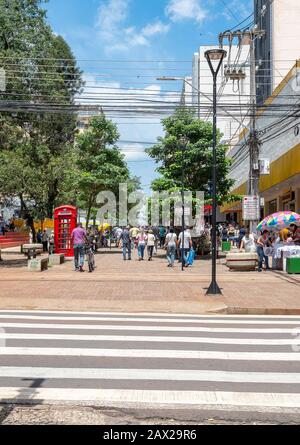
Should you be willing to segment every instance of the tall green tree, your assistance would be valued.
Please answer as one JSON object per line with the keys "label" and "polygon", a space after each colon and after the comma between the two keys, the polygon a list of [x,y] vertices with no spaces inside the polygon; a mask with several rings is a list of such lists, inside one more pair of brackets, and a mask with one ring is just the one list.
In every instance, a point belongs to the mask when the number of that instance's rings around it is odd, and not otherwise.
{"label": "tall green tree", "polygon": [[[46,15],[41,6],[43,2],[39,0],[0,0],[0,66],[6,70],[6,90],[0,94],[0,186],[2,194],[12,198],[19,197],[23,211],[30,221],[35,217],[52,217],[53,209],[69,184],[68,177],[74,158],[74,142],[76,130],[76,116],[66,111],[74,103],[76,94],[80,92],[83,85],[80,71],[76,65],[76,61],[69,47],[62,37],[54,35],[46,20]],[[33,112],[23,111],[27,108],[34,108],[43,104],[43,111]]]}
{"label": "tall green tree", "polygon": [[[183,108],[179,108],[172,116],[163,120],[164,136],[159,138],[157,144],[147,150],[148,154],[159,164],[157,171],[162,176],[152,182],[152,189],[155,191],[168,191],[177,190],[184,186],[185,191],[203,191],[207,200],[211,199],[211,188],[212,166],[213,159],[212,154],[213,132],[212,124],[200,120],[195,117],[194,113],[187,109]],[[218,133],[217,158],[217,180],[218,198],[219,202],[226,200],[229,191],[233,183],[227,176],[231,162],[226,157],[226,149],[228,148],[220,143],[221,137],[220,131]],[[188,143],[183,156],[182,152],[182,145],[180,141],[182,137],[185,137]],[[184,170],[183,185],[182,182],[182,166]]]}
{"label": "tall green tree", "polygon": [[76,142],[77,154],[77,166],[78,170],[75,174],[75,185],[78,203],[79,207],[86,210],[86,214],[87,226],[92,214],[94,209],[97,210],[97,197],[100,192],[105,191],[112,191],[118,199],[119,184],[124,183],[128,184],[129,192],[135,190],[138,186],[138,182],[137,178],[132,178],[123,155],[116,145],[119,138],[117,126],[103,115],[91,119],[88,130],[77,136]]}

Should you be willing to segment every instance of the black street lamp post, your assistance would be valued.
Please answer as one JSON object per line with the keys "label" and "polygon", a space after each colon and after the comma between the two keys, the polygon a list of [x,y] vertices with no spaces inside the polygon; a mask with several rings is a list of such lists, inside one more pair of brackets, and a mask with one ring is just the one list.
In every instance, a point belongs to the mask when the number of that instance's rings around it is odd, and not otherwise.
{"label": "black street lamp post", "polygon": [[[212,196],[213,200],[212,211],[212,231],[211,235],[212,241],[212,280],[207,292],[207,295],[217,295],[222,294],[217,282],[216,277],[217,246],[216,215],[217,217],[217,155],[216,151],[217,141],[217,77],[223,61],[227,54],[226,50],[220,49],[213,49],[205,52],[205,56],[208,62],[213,78],[213,160],[212,183]],[[218,62],[215,65],[214,62]]]}
{"label": "black street lamp post", "polygon": [[181,267],[182,271],[184,271],[185,261],[184,262],[185,254],[184,244],[185,242],[185,198],[184,191],[185,193],[184,180],[184,174],[185,154],[185,150],[187,146],[188,142],[187,138],[183,135],[180,139],[181,149],[181,186],[182,208],[182,225],[181,256]]}

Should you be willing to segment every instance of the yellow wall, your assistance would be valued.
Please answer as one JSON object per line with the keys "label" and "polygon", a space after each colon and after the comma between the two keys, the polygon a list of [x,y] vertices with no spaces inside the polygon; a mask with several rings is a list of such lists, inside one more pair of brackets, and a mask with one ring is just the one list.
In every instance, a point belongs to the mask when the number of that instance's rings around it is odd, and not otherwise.
{"label": "yellow wall", "polygon": [[41,222],[42,221],[35,221],[34,225],[36,230],[43,229],[49,229],[54,230],[54,220],[46,218],[45,220]]}
{"label": "yellow wall", "polygon": [[[247,194],[247,184],[245,183],[240,186],[232,191],[231,194],[234,195],[241,195],[243,196]],[[237,206],[241,204],[239,201],[235,201],[237,202],[233,202],[225,204],[220,209],[222,213],[228,212],[230,211]]]}
{"label": "yellow wall", "polygon": [[[286,153],[271,163],[270,168],[270,175],[261,176],[260,180],[259,187],[261,193],[282,182],[300,173],[300,143]],[[243,184],[231,192],[234,195],[238,194],[243,195],[247,195],[247,183],[243,183]],[[228,212],[232,210],[238,203],[231,203],[226,205],[221,208],[221,212]]]}
{"label": "yellow wall", "polygon": [[270,175],[266,176],[262,176],[260,179],[260,192],[263,192],[274,186],[279,184],[284,181],[300,173],[300,144],[299,144],[293,148],[276,160],[271,163],[270,170]]}

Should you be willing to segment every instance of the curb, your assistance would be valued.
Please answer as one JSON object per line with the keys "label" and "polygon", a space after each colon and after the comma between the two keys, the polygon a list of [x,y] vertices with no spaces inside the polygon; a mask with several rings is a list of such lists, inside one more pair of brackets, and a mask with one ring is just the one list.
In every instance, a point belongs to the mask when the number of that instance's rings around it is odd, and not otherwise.
{"label": "curb", "polygon": [[300,308],[291,309],[285,308],[253,308],[233,307],[229,307],[222,313],[225,313],[229,315],[267,315],[300,315]]}

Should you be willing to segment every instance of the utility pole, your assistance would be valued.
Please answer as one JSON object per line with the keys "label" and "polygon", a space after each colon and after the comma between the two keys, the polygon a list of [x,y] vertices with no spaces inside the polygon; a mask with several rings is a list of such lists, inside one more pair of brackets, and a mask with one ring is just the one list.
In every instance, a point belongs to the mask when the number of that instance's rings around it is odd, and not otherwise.
{"label": "utility pole", "polygon": [[[223,48],[223,43],[226,38],[231,45],[234,38],[239,38],[239,44],[250,44],[250,50],[250,115],[249,136],[248,140],[249,150],[249,169],[248,192],[249,196],[259,196],[259,182],[260,178],[259,161],[260,142],[257,135],[256,126],[256,111],[257,107],[256,92],[256,69],[255,46],[255,40],[264,36],[266,31],[255,28],[251,30],[230,32],[220,33],[219,38],[220,44]],[[225,75],[232,80],[239,80],[245,78],[245,73],[241,69],[237,71],[234,66],[232,72],[228,66]],[[250,221],[250,231],[254,231],[259,221],[257,220]]]}
{"label": "utility pole", "polygon": [[[259,153],[260,145],[256,129],[256,108],[257,104],[256,95],[256,69],[255,46],[255,34],[251,31],[250,40],[250,91],[251,109],[250,124],[249,147],[250,172],[249,177],[248,190],[249,196],[259,196],[259,182],[260,178],[259,161]],[[250,221],[250,230],[251,232],[255,231],[257,224],[258,226],[259,221],[258,220],[254,221]],[[261,35],[257,30],[258,34],[256,35]]]}

